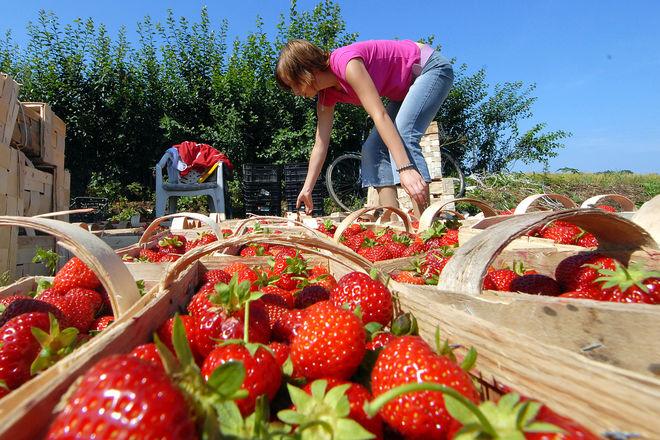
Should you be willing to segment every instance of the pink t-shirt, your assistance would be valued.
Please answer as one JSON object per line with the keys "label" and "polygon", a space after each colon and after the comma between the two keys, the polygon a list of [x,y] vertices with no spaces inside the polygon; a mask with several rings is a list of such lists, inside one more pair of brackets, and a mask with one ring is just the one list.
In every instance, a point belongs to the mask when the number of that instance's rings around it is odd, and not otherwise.
{"label": "pink t-shirt", "polygon": [[331,106],[339,102],[361,105],[359,98],[346,80],[346,66],[351,59],[361,58],[381,97],[386,97],[394,101],[402,101],[406,95],[412,82],[412,66],[420,61],[420,49],[414,41],[408,40],[397,41],[393,40],[371,40],[356,43],[336,49],[330,54],[330,69],[337,77],[340,83],[341,91],[334,88],[325,89],[319,92],[319,102],[324,105]]}

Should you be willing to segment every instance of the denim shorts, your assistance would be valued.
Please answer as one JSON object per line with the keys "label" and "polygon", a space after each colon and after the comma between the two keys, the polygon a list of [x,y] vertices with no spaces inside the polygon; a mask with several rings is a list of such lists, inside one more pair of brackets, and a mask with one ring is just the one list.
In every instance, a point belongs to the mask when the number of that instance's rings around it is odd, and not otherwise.
{"label": "denim shorts", "polygon": [[[390,102],[386,108],[400,135],[410,161],[416,168],[427,182],[431,181],[430,174],[419,143],[422,136],[434,118],[448,94],[453,82],[454,77],[452,65],[435,50],[424,66],[419,76],[415,79],[403,101],[399,102]],[[398,185],[400,181],[396,165],[392,159],[387,147],[374,127],[362,147],[362,155],[361,170],[363,187],[378,187]]]}

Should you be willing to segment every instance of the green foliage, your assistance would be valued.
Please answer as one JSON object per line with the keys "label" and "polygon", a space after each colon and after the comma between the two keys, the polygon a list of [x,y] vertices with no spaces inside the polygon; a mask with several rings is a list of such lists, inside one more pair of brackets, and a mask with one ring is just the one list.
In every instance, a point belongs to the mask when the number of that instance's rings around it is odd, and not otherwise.
{"label": "green foliage", "polygon": [[472,175],[467,182],[467,196],[477,198],[487,202],[498,209],[512,209],[523,199],[529,195],[543,193],[557,193],[566,195],[579,204],[590,197],[599,194],[616,193],[627,197],[639,207],[643,203],[660,194],[660,174],[593,173],[497,173],[484,176]]}
{"label": "green foliage", "polygon": [[[356,41],[359,35],[347,31],[339,5],[332,0],[322,0],[310,10],[302,10],[294,0],[279,20],[275,38],[268,38],[262,18],[256,17],[254,31],[231,42],[226,41],[229,24],[225,19],[219,26],[213,25],[205,7],[193,21],[170,12],[162,23],[146,17],[136,24],[136,39],[129,41],[126,27],[113,36],[104,25],[89,18],[62,23],[53,12],[40,11],[36,20],[27,25],[29,41],[25,48],[16,46],[9,31],[0,40],[0,70],[8,72],[23,84],[20,100],[48,102],[67,125],[67,167],[73,171],[72,195],[91,194],[108,198],[113,203],[147,196],[136,188],[153,188],[153,168],[167,147],[187,139],[208,143],[227,154],[236,166],[236,178],[241,179],[241,165],[248,162],[281,163],[306,160],[315,140],[315,102],[295,96],[278,88],[273,74],[280,47],[291,38],[305,38],[327,50]],[[523,133],[517,123],[532,117],[533,87],[516,82],[495,85],[491,94],[484,70],[469,74],[465,65],[457,69],[457,82],[438,117],[453,144],[448,147],[471,170],[503,171],[515,161],[547,161],[568,134],[562,131],[544,132],[544,124],[537,123]],[[344,152],[357,150],[372,124],[363,109],[349,105],[337,105],[329,161]],[[229,185],[233,204],[239,211],[242,200],[237,185]],[[424,40],[433,43],[433,35]]]}
{"label": "green foliage", "polygon": [[486,81],[486,72],[483,68],[472,74],[467,73],[467,66],[455,67],[455,83],[438,115],[437,119],[442,125],[447,136],[446,146],[456,158],[460,160],[465,171],[478,172],[499,172],[509,170],[518,160],[527,164],[537,162],[547,164],[548,159],[557,155],[556,150],[562,147],[561,140],[570,136],[570,132],[560,131],[544,132],[546,124],[536,123],[526,131],[521,131],[520,122],[532,118],[532,107],[537,98],[531,96],[536,85],[525,85],[521,82],[506,82],[502,84],[496,84],[491,88]]}

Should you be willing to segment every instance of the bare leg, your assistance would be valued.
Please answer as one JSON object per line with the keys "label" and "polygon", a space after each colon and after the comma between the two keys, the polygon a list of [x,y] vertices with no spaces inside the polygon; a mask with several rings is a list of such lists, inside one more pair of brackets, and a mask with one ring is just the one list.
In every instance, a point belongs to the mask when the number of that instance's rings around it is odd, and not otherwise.
{"label": "bare leg", "polygon": [[[380,206],[389,206],[397,208],[399,207],[397,192],[397,186],[386,186],[382,187],[376,188],[378,193]],[[385,212],[382,217],[381,216],[382,221],[390,221],[391,212]]]}

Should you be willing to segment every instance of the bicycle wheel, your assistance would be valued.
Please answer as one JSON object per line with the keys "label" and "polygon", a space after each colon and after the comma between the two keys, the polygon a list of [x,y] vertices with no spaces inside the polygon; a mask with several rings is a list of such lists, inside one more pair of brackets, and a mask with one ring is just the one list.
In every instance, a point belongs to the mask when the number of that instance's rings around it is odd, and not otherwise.
{"label": "bicycle wheel", "polygon": [[445,148],[441,148],[441,174],[443,179],[448,178],[453,179],[454,187],[454,194],[456,198],[465,196],[465,180],[464,175],[457,160]]}
{"label": "bicycle wheel", "polygon": [[343,209],[347,211],[353,211],[364,206],[367,196],[367,188],[362,188],[361,175],[361,158],[360,154],[351,153],[338,156],[328,167],[326,171],[326,185],[331,198]]}

